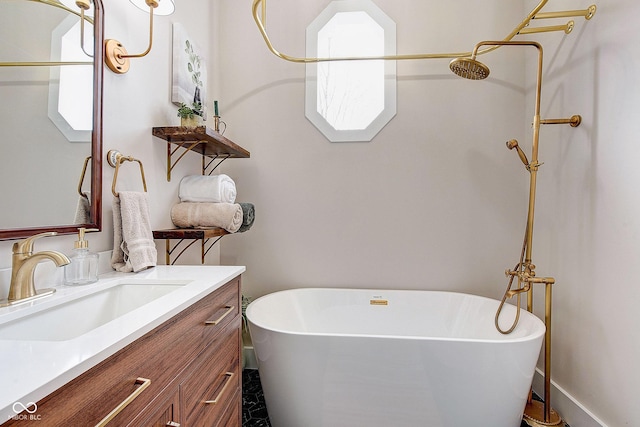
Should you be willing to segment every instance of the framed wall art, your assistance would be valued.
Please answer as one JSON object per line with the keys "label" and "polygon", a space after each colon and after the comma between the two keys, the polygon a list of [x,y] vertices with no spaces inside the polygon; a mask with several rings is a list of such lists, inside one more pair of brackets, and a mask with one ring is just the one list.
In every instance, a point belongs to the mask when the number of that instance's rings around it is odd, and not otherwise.
{"label": "framed wall art", "polygon": [[190,107],[193,103],[200,103],[204,107],[205,99],[207,73],[206,62],[201,50],[188,34],[182,25],[178,23],[173,23],[173,59],[172,96],[171,101],[176,105],[183,103]]}

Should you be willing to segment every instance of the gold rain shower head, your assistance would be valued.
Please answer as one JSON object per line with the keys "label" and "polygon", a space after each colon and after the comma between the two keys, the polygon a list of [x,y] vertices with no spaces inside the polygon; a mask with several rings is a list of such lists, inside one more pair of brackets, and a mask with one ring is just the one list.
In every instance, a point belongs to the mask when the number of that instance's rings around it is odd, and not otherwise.
{"label": "gold rain shower head", "polygon": [[486,65],[475,59],[475,54],[471,58],[461,57],[462,58],[457,58],[451,61],[449,66],[452,72],[461,77],[472,80],[482,80],[487,78],[490,74],[490,70]]}

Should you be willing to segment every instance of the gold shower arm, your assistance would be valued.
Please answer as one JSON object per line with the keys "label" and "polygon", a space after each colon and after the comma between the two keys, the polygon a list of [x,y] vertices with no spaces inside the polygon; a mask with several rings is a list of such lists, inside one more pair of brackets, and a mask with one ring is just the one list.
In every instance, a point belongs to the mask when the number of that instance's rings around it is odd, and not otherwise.
{"label": "gold shower arm", "polygon": [[[266,4],[267,0],[253,0],[252,9],[252,14],[255,22],[268,48],[273,54],[280,58],[290,62],[301,63],[313,63],[335,61],[368,60],[390,60],[443,59],[447,58],[451,59],[471,56],[472,52],[429,53],[379,56],[345,57],[334,58],[302,57],[290,56],[279,51],[275,48],[266,31]],[[511,41],[516,35],[550,31],[564,31],[568,34],[573,27],[573,21],[563,26],[557,26],[541,27],[537,29],[530,29],[524,28],[529,25],[530,21],[536,17],[539,19],[565,16],[575,16],[574,14],[581,12],[578,16],[584,14],[586,19],[590,19],[595,12],[595,5],[584,11],[575,11],[540,13],[541,9],[547,4],[548,0],[541,0],[539,4],[526,16],[524,20],[513,29],[502,41]],[[477,54],[484,54],[495,50],[501,47],[496,45],[482,49],[477,51]],[[589,17],[587,17],[587,11],[592,11]],[[263,11],[260,15],[259,10]]]}

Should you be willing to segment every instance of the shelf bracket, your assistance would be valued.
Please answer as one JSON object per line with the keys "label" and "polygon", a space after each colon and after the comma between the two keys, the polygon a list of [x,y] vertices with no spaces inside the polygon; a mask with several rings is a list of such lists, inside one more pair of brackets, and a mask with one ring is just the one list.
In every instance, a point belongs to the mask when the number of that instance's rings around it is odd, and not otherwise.
{"label": "shelf bracket", "polygon": [[[197,240],[201,240],[201,264],[205,264],[205,258],[208,253],[213,247],[223,236],[218,236],[214,241],[207,246],[211,238],[192,238],[190,243],[186,243],[186,239],[179,239],[175,245],[171,246],[171,238],[165,238],[165,265],[174,265],[186,250],[194,244]],[[171,260],[171,255],[179,250],[172,262]],[[180,248],[184,242],[185,243],[184,247]]]}
{"label": "shelf bracket", "polygon": [[[188,152],[193,150],[196,147],[201,144],[206,144],[206,141],[197,141],[193,142],[173,142],[176,146],[172,151],[171,146],[172,142],[167,142],[167,181],[170,182],[171,180],[171,171],[177,164]],[[172,162],[173,155],[181,148],[184,148],[184,150],[175,161]]]}
{"label": "shelf bracket", "polygon": [[203,238],[201,248],[202,246],[201,253],[201,262],[203,265],[205,261],[205,257],[207,254],[213,247],[223,236],[218,236],[207,248],[206,245],[210,239],[204,239]]}
{"label": "shelf bracket", "polygon": [[[165,261],[166,265],[174,265],[187,249],[193,245],[197,240],[201,240],[201,263],[205,264],[205,257],[214,245],[224,236],[230,233],[225,230],[220,228],[193,229],[189,228],[185,229],[177,229],[157,230],[153,231],[154,239],[165,239]],[[171,240],[176,240],[175,244],[172,245]],[[176,254],[172,262],[171,258],[174,254]]]}
{"label": "shelf bracket", "polygon": [[[206,175],[210,176],[215,170],[217,168],[227,159],[231,158],[231,154],[227,154],[224,156],[215,155],[209,162],[206,162],[206,156],[202,154],[202,175]],[[216,164],[209,171],[209,167],[217,160],[218,160]],[[223,157],[220,159],[218,158]]]}
{"label": "shelf bracket", "polygon": [[179,247],[186,239],[181,239],[171,248],[171,239],[167,238],[165,241],[165,261],[166,265],[174,265],[175,263],[186,250],[196,242],[195,239],[186,245],[176,256],[171,263],[171,256]]}

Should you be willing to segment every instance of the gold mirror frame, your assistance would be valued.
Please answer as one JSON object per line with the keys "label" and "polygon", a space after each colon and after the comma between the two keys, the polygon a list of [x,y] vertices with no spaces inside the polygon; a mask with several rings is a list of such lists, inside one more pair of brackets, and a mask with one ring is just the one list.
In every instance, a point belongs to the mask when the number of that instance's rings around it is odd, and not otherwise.
{"label": "gold mirror frame", "polygon": [[[89,164],[91,173],[91,222],[86,224],[79,224],[40,226],[21,228],[0,229],[0,240],[8,240],[28,237],[45,231],[54,231],[60,234],[68,234],[77,233],[78,227],[101,229],[102,219],[102,108],[103,82],[103,41],[104,21],[102,0],[93,0],[95,10],[94,19],[94,62],[93,71],[94,75],[93,86],[93,129],[91,135],[91,160]],[[52,64],[37,64],[42,67]],[[40,2],[51,4],[46,0]]]}

